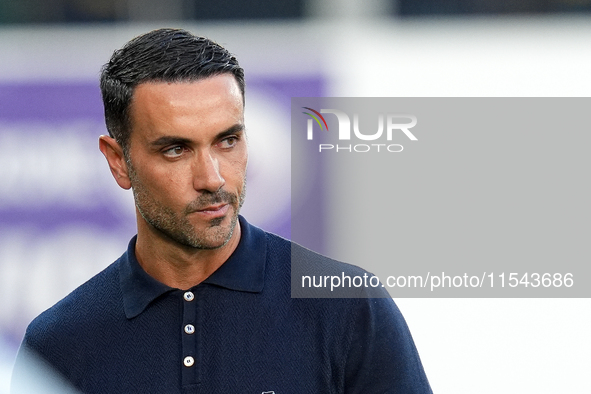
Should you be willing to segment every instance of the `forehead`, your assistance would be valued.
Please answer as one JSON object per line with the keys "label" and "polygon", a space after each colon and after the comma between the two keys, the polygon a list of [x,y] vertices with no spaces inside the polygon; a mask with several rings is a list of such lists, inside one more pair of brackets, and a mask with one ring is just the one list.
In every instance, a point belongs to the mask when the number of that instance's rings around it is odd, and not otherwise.
{"label": "forehead", "polygon": [[130,109],[132,131],[132,137],[135,131],[151,132],[191,128],[196,130],[203,128],[224,128],[237,123],[243,123],[243,99],[239,86],[232,74],[222,74],[194,81],[186,82],[146,82],[135,87]]}

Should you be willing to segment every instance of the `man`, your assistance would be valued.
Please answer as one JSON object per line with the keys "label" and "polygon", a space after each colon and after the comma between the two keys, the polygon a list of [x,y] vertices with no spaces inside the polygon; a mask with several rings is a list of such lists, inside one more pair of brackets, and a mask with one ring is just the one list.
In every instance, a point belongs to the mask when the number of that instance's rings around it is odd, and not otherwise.
{"label": "man", "polygon": [[[244,118],[244,74],[236,59],[219,45],[181,30],[160,29],[134,39],[114,54],[102,70],[101,87],[109,136],[100,136],[99,146],[119,187],[133,190],[136,206],[138,232],[121,258],[33,321],[27,330],[13,374],[13,390],[40,392],[54,383],[88,393],[431,393],[407,325],[390,298],[291,299],[290,264],[292,255],[306,266],[358,275],[365,271],[325,258],[251,225],[238,214],[244,198],[247,151]],[[30,389],[31,376],[39,377],[31,365],[42,365],[44,385]]]}

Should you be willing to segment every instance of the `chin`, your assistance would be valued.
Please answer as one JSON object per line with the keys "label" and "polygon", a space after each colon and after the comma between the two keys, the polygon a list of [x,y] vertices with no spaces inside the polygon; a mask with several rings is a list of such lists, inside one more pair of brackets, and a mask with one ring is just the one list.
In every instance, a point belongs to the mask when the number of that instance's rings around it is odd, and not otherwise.
{"label": "chin", "polygon": [[[217,218],[210,221],[210,226],[203,231],[195,232],[188,244],[190,246],[201,249],[218,249],[224,247],[232,239],[237,223],[237,217],[229,216]],[[229,220],[226,224],[225,218]]]}

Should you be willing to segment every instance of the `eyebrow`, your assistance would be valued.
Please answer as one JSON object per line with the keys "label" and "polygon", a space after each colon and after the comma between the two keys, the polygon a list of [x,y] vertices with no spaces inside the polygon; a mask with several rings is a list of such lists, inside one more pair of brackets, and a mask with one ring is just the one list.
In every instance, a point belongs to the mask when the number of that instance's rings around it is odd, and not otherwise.
{"label": "eyebrow", "polygon": [[[149,144],[152,148],[156,149],[171,145],[182,144],[188,145],[193,142],[191,139],[183,137],[173,136],[163,136],[153,141]],[[216,135],[215,140],[222,139],[230,135],[243,132],[245,128],[244,124],[238,123],[221,132]]]}
{"label": "eyebrow", "polygon": [[241,133],[244,131],[245,127],[243,123],[238,123],[221,132],[216,136],[217,141],[218,140],[233,134]]}

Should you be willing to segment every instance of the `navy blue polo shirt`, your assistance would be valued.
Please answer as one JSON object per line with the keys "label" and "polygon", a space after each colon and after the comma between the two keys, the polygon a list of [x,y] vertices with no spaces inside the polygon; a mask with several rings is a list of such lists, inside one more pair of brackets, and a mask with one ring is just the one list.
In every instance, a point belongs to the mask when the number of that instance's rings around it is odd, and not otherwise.
{"label": "navy blue polo shirt", "polygon": [[[319,264],[328,259],[249,224],[241,217],[241,237],[238,247],[229,259],[205,281],[187,291],[171,288],[150,277],[139,265],[135,256],[135,238],[130,243],[128,249],[118,260],[38,317],[29,325],[19,353],[13,374],[13,392],[50,392],[51,385],[67,383],[81,393],[255,393],[273,392],[277,394],[325,393],[431,393],[417,352],[403,317],[391,299],[291,299],[290,261],[292,248],[301,248],[299,254]],[[337,262],[346,273],[357,275],[364,270]],[[32,355],[38,356],[35,369],[30,361]],[[49,378],[48,369],[57,372]],[[56,392],[66,392],[62,385]]]}

